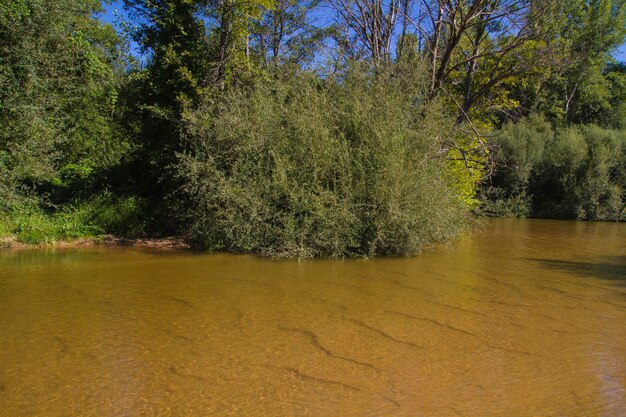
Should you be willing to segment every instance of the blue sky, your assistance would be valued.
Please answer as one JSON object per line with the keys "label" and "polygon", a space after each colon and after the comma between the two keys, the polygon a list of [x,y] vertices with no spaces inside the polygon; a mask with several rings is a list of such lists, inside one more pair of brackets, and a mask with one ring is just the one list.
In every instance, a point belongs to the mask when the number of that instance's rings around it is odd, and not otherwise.
{"label": "blue sky", "polygon": [[[125,16],[121,0],[117,0],[108,5],[104,4],[104,12],[101,18],[104,21],[108,23],[115,23],[115,13],[119,13],[121,16]],[[613,54],[614,58],[620,61],[626,61],[626,42]],[[136,45],[133,45],[133,50],[136,50]]]}
{"label": "blue sky", "polygon": [[120,1],[114,1],[111,5],[104,4],[103,7],[105,11],[101,19],[106,22],[109,23],[114,23],[114,13],[117,9],[121,14],[123,11],[122,2]]}

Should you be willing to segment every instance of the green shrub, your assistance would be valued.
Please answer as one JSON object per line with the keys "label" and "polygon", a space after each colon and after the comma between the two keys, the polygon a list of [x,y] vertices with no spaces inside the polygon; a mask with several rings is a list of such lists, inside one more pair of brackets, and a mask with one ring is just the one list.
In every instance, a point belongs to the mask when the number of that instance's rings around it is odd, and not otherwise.
{"label": "green shrub", "polygon": [[539,116],[532,116],[518,123],[507,123],[494,137],[491,142],[491,146],[494,150],[491,157],[495,160],[496,168],[495,173],[484,185],[480,196],[482,201],[481,209],[482,213],[492,216],[511,217],[529,217],[532,212],[532,196],[528,190],[537,166],[543,161],[546,144],[552,140],[553,134],[551,125]]}
{"label": "green shrub", "polygon": [[190,151],[181,155],[177,173],[181,182],[177,212],[182,213],[188,226],[187,233],[198,245],[206,248],[299,257],[320,256],[340,257],[351,255],[407,255],[416,253],[426,245],[445,241],[458,234],[464,223],[462,202],[446,181],[446,163],[438,153],[446,126],[451,130],[452,123],[436,105],[425,107],[416,102],[390,80],[376,82],[356,72],[341,83],[300,76],[259,86],[251,92],[235,92],[226,97],[216,109],[209,105],[188,117],[186,126]]}
{"label": "green shrub", "polygon": [[490,187],[483,190],[481,196],[482,202],[480,210],[481,214],[496,217],[514,217],[525,218],[531,216],[532,212],[532,196],[523,191],[517,194],[513,194],[499,187]]}
{"label": "green shrub", "polygon": [[89,207],[90,221],[100,229],[106,233],[124,237],[136,237],[144,235],[146,226],[145,205],[144,201],[138,197],[134,196],[124,197],[117,197],[109,193],[103,193],[89,203]]}
{"label": "green shrub", "polygon": [[486,200],[485,210],[488,214],[526,216],[585,220],[626,221],[626,131],[602,128],[595,126],[570,126],[555,132],[536,117],[514,124],[506,125],[494,141],[498,148],[495,158],[499,167],[490,185],[483,188],[483,196]]}

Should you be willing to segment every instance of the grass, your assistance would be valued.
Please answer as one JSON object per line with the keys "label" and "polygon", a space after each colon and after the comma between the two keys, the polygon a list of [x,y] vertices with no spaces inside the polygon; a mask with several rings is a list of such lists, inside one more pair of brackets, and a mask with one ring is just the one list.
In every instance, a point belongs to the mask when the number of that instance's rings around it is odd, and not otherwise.
{"label": "grass", "polygon": [[135,197],[117,197],[105,192],[87,201],[83,201],[65,205],[55,210],[45,210],[39,206],[29,206],[13,207],[0,213],[0,236],[7,246],[10,238],[14,238],[18,243],[37,245],[88,238],[93,238],[107,234],[112,234],[124,237],[135,237],[143,234],[144,224],[141,213],[142,207],[141,201]]}

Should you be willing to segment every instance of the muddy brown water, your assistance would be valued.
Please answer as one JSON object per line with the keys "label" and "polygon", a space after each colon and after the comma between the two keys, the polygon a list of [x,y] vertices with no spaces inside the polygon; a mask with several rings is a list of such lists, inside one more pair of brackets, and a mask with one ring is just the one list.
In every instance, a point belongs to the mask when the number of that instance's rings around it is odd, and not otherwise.
{"label": "muddy brown water", "polygon": [[160,252],[127,248],[94,248],[0,252],[0,416],[505,416],[626,416],[626,224],[520,220],[489,220],[484,231],[453,246],[408,259],[280,261],[237,255]]}

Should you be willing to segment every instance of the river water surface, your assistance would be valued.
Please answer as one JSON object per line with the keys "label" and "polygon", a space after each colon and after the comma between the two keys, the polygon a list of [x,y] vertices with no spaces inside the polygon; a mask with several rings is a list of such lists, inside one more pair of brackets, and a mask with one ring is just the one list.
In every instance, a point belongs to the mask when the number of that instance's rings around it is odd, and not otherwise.
{"label": "river water surface", "polygon": [[132,416],[626,416],[626,224],[492,219],[481,232],[457,244],[408,259],[277,261],[249,256],[159,252],[127,248],[91,248],[0,252],[0,416]]}

